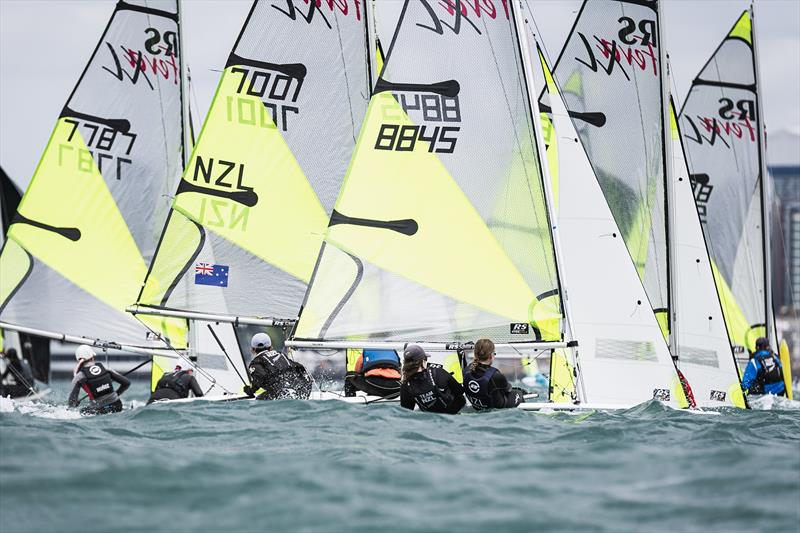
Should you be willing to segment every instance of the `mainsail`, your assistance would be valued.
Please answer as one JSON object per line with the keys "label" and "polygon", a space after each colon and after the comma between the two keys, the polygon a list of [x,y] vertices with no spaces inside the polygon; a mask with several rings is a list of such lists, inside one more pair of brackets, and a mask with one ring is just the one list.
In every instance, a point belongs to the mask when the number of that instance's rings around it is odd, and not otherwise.
{"label": "mainsail", "polygon": [[139,297],[136,312],[174,314],[231,321],[256,323],[265,316],[293,319],[297,315],[322,242],[322,238],[363,119],[370,90],[369,7],[362,2],[300,3],[289,0],[282,2],[255,1],[230,54],[208,114],[177,191],[161,241]]}
{"label": "mainsail", "polygon": [[452,342],[487,336],[499,343],[519,341],[562,341],[564,328],[558,274],[533,119],[512,5],[486,10],[458,0],[448,3],[406,0],[373,95],[355,152],[333,212],[292,344],[367,346],[371,342],[402,343],[406,341]]}
{"label": "mainsail", "polygon": [[[155,344],[146,337],[148,329],[124,311],[139,291],[169,208],[168,198],[182,170],[183,133],[179,11],[177,0],[120,0],[88,64],[63,109],[10,228],[0,256],[0,320],[3,328],[40,330],[41,334],[103,339],[134,347]],[[171,336],[173,344],[180,346],[185,331],[181,322],[156,321],[148,327]]]}
{"label": "mainsail", "polygon": [[679,406],[684,395],[668,347],[656,317],[647,303],[646,293],[611,210],[573,123],[582,122],[567,110],[559,89],[540,51],[539,55],[545,76],[546,92],[543,96],[542,118],[545,128],[551,179],[557,179],[559,193],[556,207],[563,262],[563,273],[569,287],[569,311],[574,335],[579,341],[579,365],[575,370],[563,352],[556,351],[551,360],[550,401],[558,403],[587,402],[615,405],[634,405],[653,398]]}
{"label": "mainsail", "polygon": [[711,264],[693,192],[674,106],[670,103],[670,125],[672,148],[672,198],[677,216],[672,219],[671,230],[671,243],[674,248],[675,263],[671,265],[674,273],[674,297],[678,311],[675,316],[679,358],[678,365],[690,383],[698,406],[734,405],[740,407],[746,407],[740,386],[738,369],[725,327],[725,320],[717,292]]}
{"label": "mainsail", "polygon": [[764,237],[768,226],[764,211],[764,159],[762,137],[763,126],[758,98],[758,80],[755,63],[754,36],[751,11],[744,11],[693,82],[680,115],[681,126],[693,190],[707,237],[719,294],[725,316],[730,341],[738,351],[754,350],[756,337],[769,336],[774,347],[774,327],[765,327],[771,320],[771,297],[769,285],[768,243]]}
{"label": "mainsail", "polygon": [[618,226],[646,290],[649,304],[657,315],[666,337],[668,333],[669,288],[666,231],[666,211],[664,125],[664,105],[661,88],[662,72],[657,0],[585,0],[554,67],[554,74],[563,87],[562,94]]}

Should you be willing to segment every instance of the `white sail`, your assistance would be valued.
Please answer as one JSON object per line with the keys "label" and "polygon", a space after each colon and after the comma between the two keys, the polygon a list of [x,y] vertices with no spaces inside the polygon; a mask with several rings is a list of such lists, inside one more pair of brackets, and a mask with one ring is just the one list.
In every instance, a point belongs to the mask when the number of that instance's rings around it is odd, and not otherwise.
{"label": "white sail", "polygon": [[623,406],[631,406],[653,398],[678,406],[682,392],[668,348],[658,322],[648,302],[645,290],[578,134],[557,87],[542,57],[553,127],[547,149],[557,154],[550,164],[557,164],[558,186],[557,218],[561,244],[564,276],[569,287],[570,316],[575,336],[579,341],[578,378],[583,390],[579,397],[584,402]]}
{"label": "white sail", "polygon": [[678,216],[673,219],[670,243],[675,247],[676,262],[672,265],[677,313],[677,351],[679,355],[678,366],[689,381],[698,407],[713,407],[727,405],[744,406],[738,371],[728,336],[709,257],[696,205],[674,108],[670,105],[671,124],[673,199]]}

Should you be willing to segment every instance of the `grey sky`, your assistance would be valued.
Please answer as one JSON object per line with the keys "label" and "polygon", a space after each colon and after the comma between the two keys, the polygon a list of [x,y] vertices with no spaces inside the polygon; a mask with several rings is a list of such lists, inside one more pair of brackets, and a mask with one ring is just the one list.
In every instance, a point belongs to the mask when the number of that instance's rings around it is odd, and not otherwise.
{"label": "grey sky", "polygon": [[[99,39],[116,2],[112,0],[0,0],[0,163],[12,179],[24,187],[29,181],[61,109]],[[756,20],[762,85],[762,98],[768,132],[783,130],[800,131],[800,0],[757,0]],[[209,105],[219,77],[219,70],[224,63],[249,9],[250,0],[184,0],[182,5],[185,54],[192,74],[198,112],[203,115]],[[749,2],[742,0],[664,0],[665,39],[670,55],[679,99],[684,97],[692,79]],[[544,43],[553,58],[557,56],[582,0],[529,0]],[[379,23],[387,39],[402,0],[379,0]]]}

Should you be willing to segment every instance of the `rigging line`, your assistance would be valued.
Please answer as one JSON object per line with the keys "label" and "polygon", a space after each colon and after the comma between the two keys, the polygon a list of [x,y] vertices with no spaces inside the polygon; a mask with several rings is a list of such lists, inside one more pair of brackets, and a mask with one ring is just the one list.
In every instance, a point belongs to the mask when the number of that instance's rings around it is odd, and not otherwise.
{"label": "rigging line", "polygon": [[[138,315],[134,315],[137,321],[138,321],[147,329],[167,346],[167,349],[173,351],[176,355],[173,357],[179,360],[185,360],[192,364],[193,367],[202,375],[212,383],[212,387],[206,393],[213,389],[214,386],[217,385],[217,380],[199,365],[195,364],[190,360],[188,355],[184,356],[179,349],[175,348],[168,339],[164,337],[139,318]],[[228,394],[235,394],[221,385],[220,388]]]}
{"label": "rigging line", "polygon": [[240,373],[238,369],[227,352],[224,346],[218,337],[211,324],[206,324],[209,330],[228,361],[234,369],[241,382],[246,386],[248,385],[243,378]]}

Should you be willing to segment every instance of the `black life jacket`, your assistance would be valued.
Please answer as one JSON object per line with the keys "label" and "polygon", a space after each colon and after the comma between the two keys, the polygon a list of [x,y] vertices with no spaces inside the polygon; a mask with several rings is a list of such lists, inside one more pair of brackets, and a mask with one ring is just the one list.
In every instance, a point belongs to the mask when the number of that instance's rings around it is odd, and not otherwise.
{"label": "black life jacket", "polygon": [[762,387],[764,385],[776,383],[784,381],[779,361],[773,352],[765,351],[758,351],[755,356],[760,364],[760,367],[757,376],[757,383]]}
{"label": "black life jacket", "polygon": [[488,367],[481,377],[477,377],[472,374],[467,366],[463,371],[464,394],[476,410],[480,410],[487,409],[492,407],[492,402],[489,390],[489,384],[492,377],[498,370],[493,367]]}
{"label": "black life jacket", "polygon": [[[173,390],[182,398],[187,398],[189,393],[189,388],[188,384],[191,378],[186,371],[176,371],[178,372],[166,373],[164,374],[157,384],[156,390],[165,388]],[[185,379],[188,375],[189,379]]]}
{"label": "black life jacket", "polygon": [[266,374],[277,375],[290,370],[292,366],[290,361],[287,356],[282,353],[275,351],[270,351],[268,352],[263,352],[251,361],[249,369],[250,367],[251,374],[255,369],[256,365],[260,366]]}
{"label": "black life jacket", "polygon": [[429,363],[426,369],[421,373],[417,374],[406,382],[407,389],[411,394],[420,410],[425,411],[433,411],[437,412],[446,410],[451,405],[454,400],[454,396],[448,388],[440,388],[436,383],[434,377],[434,372],[443,371],[443,367],[437,364]]}
{"label": "black life jacket", "polygon": [[80,367],[85,379],[83,386],[91,401],[96,399],[96,398],[110,394],[114,392],[113,381],[111,378],[110,372],[99,363],[93,363],[93,365]]}

